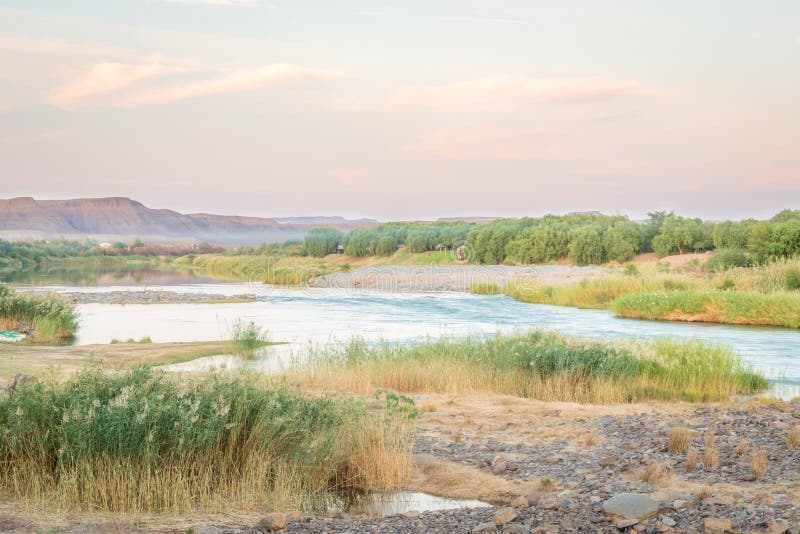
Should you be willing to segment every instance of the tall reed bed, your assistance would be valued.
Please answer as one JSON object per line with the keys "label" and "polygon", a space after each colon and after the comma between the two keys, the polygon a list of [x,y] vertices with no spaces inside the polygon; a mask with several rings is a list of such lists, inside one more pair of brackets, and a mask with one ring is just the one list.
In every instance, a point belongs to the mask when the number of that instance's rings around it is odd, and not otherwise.
{"label": "tall reed bed", "polygon": [[642,401],[652,399],[698,401],[720,400],[735,394],[751,394],[765,389],[768,384],[764,378],[754,373],[728,348],[689,341],[663,340],[639,343],[590,341],[539,331],[511,336],[499,335],[488,340],[470,339],[456,341],[445,339],[412,345],[390,344],[370,345],[356,340],[339,350],[324,350],[299,361],[287,377],[289,381],[319,388],[351,391],[366,394],[377,388],[389,388],[405,392],[435,392],[439,393],[494,392],[551,401],[569,401],[604,404]]}
{"label": "tall reed bed", "polygon": [[255,382],[254,379],[213,376],[180,381],[146,367],[112,375],[89,369],[64,382],[47,381],[25,386],[0,403],[0,489],[31,508],[120,512],[150,512],[225,511],[306,509],[324,505],[335,491],[396,488],[407,480],[411,471],[409,419],[398,412],[370,411],[359,401],[321,397],[313,398]]}
{"label": "tall reed bed", "polygon": [[663,277],[648,278],[644,277],[615,277],[613,278],[585,279],[575,284],[555,286],[542,286],[521,281],[514,281],[506,285],[503,289],[503,293],[515,299],[523,302],[547,304],[585,308],[599,308],[606,307],[619,296],[634,292],[685,289],[693,287],[693,283],[682,279]]}
{"label": "tall reed bed", "polygon": [[54,294],[20,294],[0,283],[0,329],[7,330],[25,330],[31,332],[34,342],[56,342],[73,336],[77,330],[78,322],[75,306],[64,298]]}
{"label": "tall reed bed", "polygon": [[175,261],[176,266],[195,269],[217,278],[237,280],[257,281],[270,284],[283,285],[297,285],[302,284],[314,277],[330,273],[338,268],[336,264],[317,259],[302,257],[257,255],[201,255],[196,257],[190,256],[182,257]]}
{"label": "tall reed bed", "polygon": [[684,291],[645,293],[636,293],[622,296],[614,301],[613,308],[617,315],[632,318],[752,325],[779,326],[794,328],[800,328],[800,294],[707,290],[694,292]]}

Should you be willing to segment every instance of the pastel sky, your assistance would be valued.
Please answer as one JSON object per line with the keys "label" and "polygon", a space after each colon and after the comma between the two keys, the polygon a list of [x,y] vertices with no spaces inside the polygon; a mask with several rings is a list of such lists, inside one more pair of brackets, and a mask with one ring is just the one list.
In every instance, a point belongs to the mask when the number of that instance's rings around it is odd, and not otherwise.
{"label": "pastel sky", "polygon": [[593,209],[639,217],[653,209],[673,209],[687,215],[714,218],[766,217],[785,207],[800,208],[800,3],[795,0],[557,0],[342,0],[0,0],[0,197],[67,198],[97,196],[129,196],[150,205],[183,211],[270,216],[311,215],[369,216],[384,220],[473,215],[519,216]]}

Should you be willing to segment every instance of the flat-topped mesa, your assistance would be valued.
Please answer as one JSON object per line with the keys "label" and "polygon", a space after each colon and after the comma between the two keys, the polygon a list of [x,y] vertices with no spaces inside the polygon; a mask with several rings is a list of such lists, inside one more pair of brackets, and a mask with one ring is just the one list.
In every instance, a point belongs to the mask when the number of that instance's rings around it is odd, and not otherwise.
{"label": "flat-topped mesa", "polygon": [[[190,240],[221,244],[256,244],[302,238],[313,225],[292,221],[282,222],[272,218],[245,216],[216,215],[203,213],[184,214],[168,209],[152,209],[135,200],[125,197],[86,198],[55,200],[38,200],[31,197],[19,197],[10,199],[0,199],[0,229],[4,237],[14,239],[15,232],[28,238],[57,238],[62,236],[77,239],[88,237],[98,237],[104,240],[119,239],[125,241],[135,238],[150,240]],[[353,221],[341,218],[331,218],[331,225],[345,231],[360,226],[369,226],[371,221]]]}

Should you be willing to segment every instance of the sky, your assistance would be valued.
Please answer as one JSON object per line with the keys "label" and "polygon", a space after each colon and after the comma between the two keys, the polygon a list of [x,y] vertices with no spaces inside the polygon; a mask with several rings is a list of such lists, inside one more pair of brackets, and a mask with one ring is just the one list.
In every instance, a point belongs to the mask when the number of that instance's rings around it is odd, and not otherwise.
{"label": "sky", "polygon": [[659,208],[711,219],[767,217],[783,208],[800,208],[800,3],[795,0],[647,0],[371,0],[367,1],[237,0],[0,0],[0,197],[60,198],[128,196],[152,207],[182,211],[265,216],[336,215],[394,220],[463,216],[517,216],[595,210],[639,218]]}

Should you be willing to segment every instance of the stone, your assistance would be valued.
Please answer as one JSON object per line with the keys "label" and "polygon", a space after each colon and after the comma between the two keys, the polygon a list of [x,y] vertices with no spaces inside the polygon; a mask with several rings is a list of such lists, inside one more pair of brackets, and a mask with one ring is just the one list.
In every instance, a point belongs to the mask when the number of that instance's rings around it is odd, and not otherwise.
{"label": "stone", "polygon": [[518,515],[516,510],[512,507],[505,507],[498,512],[493,516],[492,520],[495,525],[501,526],[514,520]]}
{"label": "stone", "polygon": [[603,509],[609,515],[632,519],[644,519],[657,515],[659,507],[657,502],[646,495],[640,494],[628,493],[626,494],[619,494],[603,503]]}
{"label": "stone", "polygon": [[561,463],[563,459],[562,457],[557,455],[554,455],[544,459],[544,462],[549,465],[553,465]]}
{"label": "stone", "polygon": [[286,514],[287,521],[293,522],[297,522],[302,520],[302,513],[299,511],[291,511]]}
{"label": "stone", "polygon": [[416,518],[420,516],[420,512],[415,510],[411,510],[401,514],[405,518]]}
{"label": "stone", "polygon": [[491,522],[485,522],[479,524],[473,528],[472,533],[475,534],[479,533],[496,532],[496,527],[495,523]]}
{"label": "stone", "polygon": [[516,507],[527,507],[529,506],[529,502],[527,498],[523,496],[519,496],[517,497],[510,502],[511,506]]}
{"label": "stone", "polygon": [[731,520],[719,518],[707,517],[704,521],[704,526],[705,532],[716,534],[725,534],[726,531],[730,531],[732,528],[732,524]]}
{"label": "stone", "polygon": [[640,520],[633,518],[629,519],[621,519],[616,521],[615,524],[616,528],[621,530],[622,529],[628,528],[638,524]]}
{"label": "stone", "polygon": [[766,530],[766,534],[782,534],[786,533],[789,529],[789,524],[781,520],[777,520],[772,522],[767,526]]}
{"label": "stone", "polygon": [[505,472],[507,467],[506,463],[501,461],[497,463],[492,466],[491,470],[494,475],[499,475]]}
{"label": "stone", "polygon": [[201,525],[191,529],[191,534],[222,534],[223,530],[218,527],[210,525]]}
{"label": "stone", "polygon": [[670,517],[664,516],[661,520],[662,523],[667,526],[672,527],[676,526],[677,522],[673,519]]}
{"label": "stone", "polygon": [[610,456],[608,456],[601,459],[600,461],[600,465],[605,467],[615,465],[618,460],[618,456],[614,455]]}
{"label": "stone", "polygon": [[281,513],[271,513],[260,520],[259,526],[267,532],[272,532],[279,531],[286,528],[287,522],[286,515]]}
{"label": "stone", "polygon": [[530,534],[530,531],[528,527],[523,525],[517,524],[509,524],[503,527],[503,534]]}

